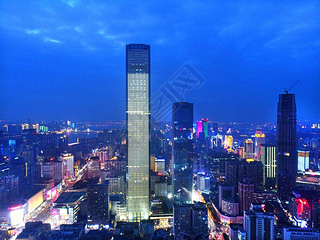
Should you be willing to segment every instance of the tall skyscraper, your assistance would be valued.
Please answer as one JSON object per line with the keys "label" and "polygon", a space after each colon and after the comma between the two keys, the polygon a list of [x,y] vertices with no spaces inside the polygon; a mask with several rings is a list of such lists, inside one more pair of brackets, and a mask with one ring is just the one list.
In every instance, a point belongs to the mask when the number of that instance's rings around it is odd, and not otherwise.
{"label": "tall skyscraper", "polygon": [[128,148],[128,178],[127,203],[128,221],[139,221],[143,219],[148,219],[150,211],[149,202],[149,180],[150,162],[149,145],[150,111],[149,97],[150,93],[150,46],[142,44],[130,44],[126,46],[126,66],[127,100],[127,114]]}
{"label": "tall skyscraper", "polygon": [[173,179],[174,199],[175,203],[191,203],[192,199],[192,191],[193,169],[193,104],[186,102],[177,102],[172,105],[172,136],[173,140],[172,149],[172,163]]}
{"label": "tall skyscraper", "polygon": [[296,109],[295,94],[284,93],[279,95],[279,99],[277,113],[277,144],[278,148],[277,161],[277,181],[278,195],[280,199],[285,200],[287,199],[292,190],[295,185],[297,169],[297,144],[296,113]]}

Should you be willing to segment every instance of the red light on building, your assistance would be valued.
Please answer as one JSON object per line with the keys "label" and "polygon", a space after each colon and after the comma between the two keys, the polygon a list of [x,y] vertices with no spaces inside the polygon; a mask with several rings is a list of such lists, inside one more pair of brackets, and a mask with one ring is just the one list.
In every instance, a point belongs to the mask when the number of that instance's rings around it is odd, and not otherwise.
{"label": "red light on building", "polygon": [[21,208],[23,206],[21,205],[17,205],[19,206],[10,207],[9,210],[16,210]]}

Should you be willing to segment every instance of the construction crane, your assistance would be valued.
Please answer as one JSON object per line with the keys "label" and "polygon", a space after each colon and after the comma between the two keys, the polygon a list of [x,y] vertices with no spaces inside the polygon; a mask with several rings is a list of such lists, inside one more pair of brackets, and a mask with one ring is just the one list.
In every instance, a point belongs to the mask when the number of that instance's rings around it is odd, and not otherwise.
{"label": "construction crane", "polygon": [[297,80],[287,91],[286,88],[284,92],[288,94],[288,92],[301,80]]}

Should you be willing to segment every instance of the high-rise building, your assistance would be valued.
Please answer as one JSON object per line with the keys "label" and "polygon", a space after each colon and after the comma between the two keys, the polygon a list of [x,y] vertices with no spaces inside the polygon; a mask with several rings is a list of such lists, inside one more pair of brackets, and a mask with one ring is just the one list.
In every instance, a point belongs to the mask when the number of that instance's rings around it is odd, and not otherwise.
{"label": "high-rise building", "polygon": [[244,214],[244,220],[243,225],[247,240],[271,240],[275,239],[274,236],[274,214],[270,213],[263,212],[260,205],[256,206],[252,205],[250,211],[246,211]]}
{"label": "high-rise building", "polygon": [[202,130],[204,134],[204,137],[207,138],[209,137],[209,129],[208,120],[207,118],[203,118],[202,121]]}
{"label": "high-rise building", "polygon": [[88,200],[88,222],[91,223],[100,224],[107,223],[109,220],[109,183],[107,180],[105,183],[99,184],[88,184],[87,190]]}
{"label": "high-rise building", "polygon": [[312,227],[317,229],[320,230],[320,198],[314,198],[312,201]]}
{"label": "high-rise building", "polygon": [[175,203],[191,203],[192,199],[192,194],[193,166],[193,104],[186,102],[177,102],[172,105],[172,136],[173,140],[172,149],[172,163],[173,181],[174,199]]}
{"label": "high-rise building", "polygon": [[276,157],[277,155],[276,150],[276,146],[263,144],[261,146],[261,161],[263,165],[263,183],[265,187],[270,188],[271,186],[271,188],[275,187],[276,177]]}
{"label": "high-rise building", "polygon": [[255,134],[255,141],[254,152],[254,156],[255,160],[260,160],[261,154],[261,145],[264,144],[265,144],[265,134],[260,131],[256,131]]}
{"label": "high-rise building", "polygon": [[69,153],[65,153],[60,156],[61,161],[63,162],[64,178],[65,179],[67,179],[75,176],[74,171],[74,157],[73,155]]}
{"label": "high-rise building", "polygon": [[233,146],[233,136],[231,135],[225,135],[224,146],[225,149],[232,148]]}
{"label": "high-rise building", "polygon": [[128,182],[127,201],[128,221],[139,221],[143,219],[148,219],[150,211],[149,202],[149,182],[150,160],[149,146],[150,110],[149,100],[150,90],[150,46],[142,44],[130,44],[126,46],[126,73],[127,95],[127,115],[128,147]]}
{"label": "high-rise building", "polygon": [[288,227],[290,228],[284,228],[283,231],[283,239],[286,240],[319,240],[320,238],[320,234],[318,230],[310,228]]}
{"label": "high-rise building", "polygon": [[295,185],[297,169],[297,148],[296,109],[295,94],[284,93],[279,95],[279,99],[277,111],[277,144],[278,148],[277,161],[277,183],[278,195],[281,200],[287,199],[292,191],[292,190]]}
{"label": "high-rise building", "polygon": [[181,233],[188,233],[186,234],[195,233],[202,233],[206,234],[208,231],[208,211],[205,204],[200,202],[196,202],[193,204],[182,204],[174,205],[173,209],[174,213],[173,216],[173,220],[174,224],[173,229],[174,236],[176,237]]}
{"label": "high-rise building", "polygon": [[309,169],[309,162],[310,156],[309,158],[310,153],[309,151],[299,150],[298,151],[298,171],[304,172],[305,171]]}
{"label": "high-rise building", "polygon": [[87,175],[88,179],[99,179],[100,177],[100,164],[99,157],[97,156],[91,156],[88,162],[87,171]]}
{"label": "high-rise building", "polygon": [[251,139],[247,139],[244,144],[244,158],[247,159],[253,159],[253,141]]}
{"label": "high-rise building", "polygon": [[197,123],[196,127],[197,125],[196,132],[197,140],[200,136],[200,133],[204,132],[203,131],[203,126],[202,121],[197,121]]}
{"label": "high-rise building", "polygon": [[238,182],[238,190],[239,204],[240,212],[242,215],[243,211],[247,211],[251,208],[250,207],[254,200],[254,194],[253,196],[254,190],[254,184],[250,182],[248,178],[245,178],[242,182]]}

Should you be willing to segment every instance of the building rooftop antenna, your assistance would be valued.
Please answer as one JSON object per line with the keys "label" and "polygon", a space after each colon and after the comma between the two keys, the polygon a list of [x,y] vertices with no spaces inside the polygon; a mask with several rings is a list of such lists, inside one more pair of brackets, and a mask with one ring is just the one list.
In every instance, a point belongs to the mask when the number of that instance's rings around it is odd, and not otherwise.
{"label": "building rooftop antenna", "polygon": [[288,90],[286,88],[284,92],[287,94],[288,94],[288,92],[301,80],[297,80]]}

